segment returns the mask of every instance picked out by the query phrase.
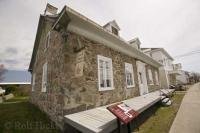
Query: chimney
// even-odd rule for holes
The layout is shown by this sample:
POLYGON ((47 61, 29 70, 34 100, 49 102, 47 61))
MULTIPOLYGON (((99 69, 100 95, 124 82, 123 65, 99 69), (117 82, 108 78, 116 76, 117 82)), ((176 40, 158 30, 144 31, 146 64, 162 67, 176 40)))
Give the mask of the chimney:
POLYGON ((52 4, 47 3, 46 8, 44 12, 44 15, 53 15, 57 14, 57 12, 58 8, 51 5, 52 4))

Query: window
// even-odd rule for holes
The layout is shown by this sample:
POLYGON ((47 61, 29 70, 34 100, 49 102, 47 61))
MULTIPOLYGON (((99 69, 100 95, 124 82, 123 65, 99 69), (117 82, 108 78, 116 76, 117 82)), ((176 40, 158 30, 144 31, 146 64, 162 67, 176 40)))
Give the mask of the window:
POLYGON ((33 73, 32 78, 32 91, 34 91, 35 87, 35 75, 37 74, 33 73))
POLYGON ((158 72, 156 70, 155 73, 156 85, 159 85, 158 72))
POLYGON ((49 47, 50 39, 50 30, 47 34, 46 40, 45 43, 45 50, 49 47))
POLYGON ((111 29, 112 27, 112 32, 113 34, 118 35, 118 30, 112 26, 111 29))
POLYGON ((134 81, 133 68, 132 64, 126 63, 125 64, 125 69, 126 83, 127 88, 134 87, 135 85, 134 81))
POLYGON ((113 77, 112 64, 112 60, 109 58, 102 56, 98 55, 98 73, 99 87, 99 91, 110 90, 114 89, 113 88, 113 77))
POLYGON ((153 78, 151 69, 148 69, 149 82, 150 86, 151 85, 155 84, 153 82, 153 78))
POLYGON ((40 91, 45 92, 46 92, 47 86, 47 64, 46 62, 43 66, 43 70, 42 81, 42 90, 40 91))

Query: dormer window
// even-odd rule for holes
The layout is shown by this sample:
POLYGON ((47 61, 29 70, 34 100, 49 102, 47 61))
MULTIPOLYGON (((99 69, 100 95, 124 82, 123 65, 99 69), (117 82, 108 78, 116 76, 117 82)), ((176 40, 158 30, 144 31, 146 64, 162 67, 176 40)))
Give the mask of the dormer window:
POLYGON ((112 33, 118 36, 118 30, 114 27, 112 25, 112 33))
POLYGON ((102 27, 115 35, 119 36, 119 33, 120 29, 118 25, 115 20, 111 21, 102 27))

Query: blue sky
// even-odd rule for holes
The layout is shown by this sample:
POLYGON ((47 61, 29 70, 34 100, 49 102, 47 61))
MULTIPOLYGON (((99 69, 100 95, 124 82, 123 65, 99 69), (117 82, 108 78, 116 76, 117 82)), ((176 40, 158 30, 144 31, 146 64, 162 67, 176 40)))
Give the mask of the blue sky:
MULTIPOLYGON (((0 40, 0 63, 3 63, 8 69, 21 70, 27 70, 30 61, 39 17, 39 14, 43 13, 47 2, 57 7, 61 10, 65 4, 93 20, 99 24, 102 25, 114 19, 116 20, 121 29, 120 33, 121 37, 128 41, 136 37, 139 37, 142 43, 142 47, 163 47, 173 56, 181 55, 196 50, 200 50, 200 0, 150 0, 152 1, 144 0, 100 0, 102 1, 94 0, 42 0, 0 0, 0 29, 1 33, 0 40)), ((190 71, 195 71, 200 72, 200 64, 199 60, 200 54, 196 54, 176 59, 175 62, 179 62, 183 64, 183 69, 190 71)))

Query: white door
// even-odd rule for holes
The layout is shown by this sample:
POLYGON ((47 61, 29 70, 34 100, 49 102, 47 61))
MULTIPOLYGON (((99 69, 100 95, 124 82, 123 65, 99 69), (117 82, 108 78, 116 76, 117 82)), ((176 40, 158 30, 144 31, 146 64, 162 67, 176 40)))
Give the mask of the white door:
POLYGON ((137 71, 138 77, 139 87, 140 95, 143 95, 148 93, 148 88, 146 74, 145 63, 140 62, 142 61, 138 61, 136 62, 137 66, 137 71))

